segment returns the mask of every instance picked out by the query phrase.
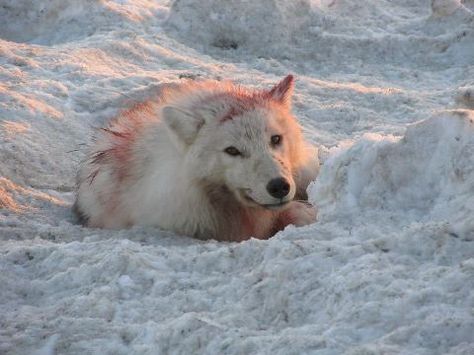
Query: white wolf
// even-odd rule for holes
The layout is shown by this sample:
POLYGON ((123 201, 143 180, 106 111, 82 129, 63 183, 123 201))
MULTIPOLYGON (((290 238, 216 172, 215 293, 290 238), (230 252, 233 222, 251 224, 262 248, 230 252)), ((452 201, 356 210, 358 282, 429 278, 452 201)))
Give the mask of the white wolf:
POLYGON ((316 210, 306 200, 306 188, 318 173, 319 163, 316 149, 304 141, 300 127, 291 112, 291 99, 294 83, 293 76, 289 75, 270 90, 250 90, 225 82, 206 81, 200 82, 189 82, 164 89, 157 99, 144 102, 121 114, 106 128, 100 130, 90 153, 78 173, 77 198, 74 209, 85 224, 92 227, 121 228, 137 225, 157 226, 177 233, 204 239, 239 241, 254 237, 262 239, 268 238, 289 224, 304 225, 316 221, 316 210))

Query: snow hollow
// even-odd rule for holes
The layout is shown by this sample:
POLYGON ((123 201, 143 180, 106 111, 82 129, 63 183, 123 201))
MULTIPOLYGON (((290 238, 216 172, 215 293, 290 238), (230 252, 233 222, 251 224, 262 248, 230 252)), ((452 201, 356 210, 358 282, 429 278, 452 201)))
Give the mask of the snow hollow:
POLYGON ((0 0, 0 353, 5 354, 370 354, 474 354, 474 4, 473 0, 368 1, 346 0, 266 0, 262 1, 174 0, 0 0), (321 174, 309 189, 310 200, 319 208, 319 222, 303 228, 288 227, 270 240, 235 243, 202 242, 148 227, 117 231, 87 229, 75 224, 70 208, 73 200, 74 176, 92 132, 120 110, 156 91, 160 84, 198 78, 227 79, 254 87, 268 87, 290 72, 296 76, 294 112, 304 127, 306 136, 320 147, 321 174))

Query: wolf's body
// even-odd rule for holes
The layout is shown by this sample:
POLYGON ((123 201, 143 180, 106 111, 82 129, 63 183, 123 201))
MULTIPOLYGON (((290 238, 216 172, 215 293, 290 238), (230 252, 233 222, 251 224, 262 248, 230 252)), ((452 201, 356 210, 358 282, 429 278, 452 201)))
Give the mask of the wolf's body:
POLYGON ((305 202, 293 201, 306 199, 306 187, 316 176, 318 169, 317 151, 304 141, 299 125, 290 112, 290 101, 293 85, 293 76, 289 76, 269 91, 248 90, 226 82, 191 82, 165 89, 156 100, 144 102, 123 113, 97 135, 91 151, 78 173, 77 198, 74 208, 85 224, 92 227, 121 228, 137 225, 157 226, 170 231, 203 239, 238 241, 253 237, 268 238, 289 224, 302 225, 316 221, 316 211, 305 202))

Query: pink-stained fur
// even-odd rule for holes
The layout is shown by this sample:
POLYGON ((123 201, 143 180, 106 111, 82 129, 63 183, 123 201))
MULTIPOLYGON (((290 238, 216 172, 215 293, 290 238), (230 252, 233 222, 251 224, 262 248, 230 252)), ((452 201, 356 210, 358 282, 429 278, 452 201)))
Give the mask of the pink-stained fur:
POLYGON ((86 226, 104 228, 125 228, 135 225, 153 226, 202 239, 213 239, 227 241, 240 241, 253 237, 264 239, 270 237, 290 224, 300 226, 316 221, 316 211, 306 201, 306 187, 317 175, 319 166, 316 149, 304 140, 299 124, 291 113, 291 99, 294 83, 293 76, 289 75, 270 90, 254 90, 241 87, 229 82, 206 81, 185 83, 164 88, 157 98, 137 104, 119 115, 106 127, 98 130, 89 154, 78 172, 77 197, 74 209, 86 226))

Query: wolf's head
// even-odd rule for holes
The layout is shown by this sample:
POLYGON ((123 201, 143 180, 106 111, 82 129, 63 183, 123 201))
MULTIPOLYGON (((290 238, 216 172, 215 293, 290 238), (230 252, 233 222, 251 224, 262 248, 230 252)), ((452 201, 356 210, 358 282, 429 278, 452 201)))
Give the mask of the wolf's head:
POLYGON ((291 113, 291 99, 294 83, 293 76, 289 75, 270 90, 258 91, 250 91, 229 83, 209 83, 193 84, 178 100, 170 102, 162 111, 162 117, 177 145, 185 155, 186 173, 197 182, 212 188, 219 187, 231 192, 242 204, 270 208, 276 208, 284 205, 295 198, 298 191, 304 193, 306 186, 297 186, 300 181, 299 170, 308 159, 308 151, 303 139, 299 125, 291 113))

